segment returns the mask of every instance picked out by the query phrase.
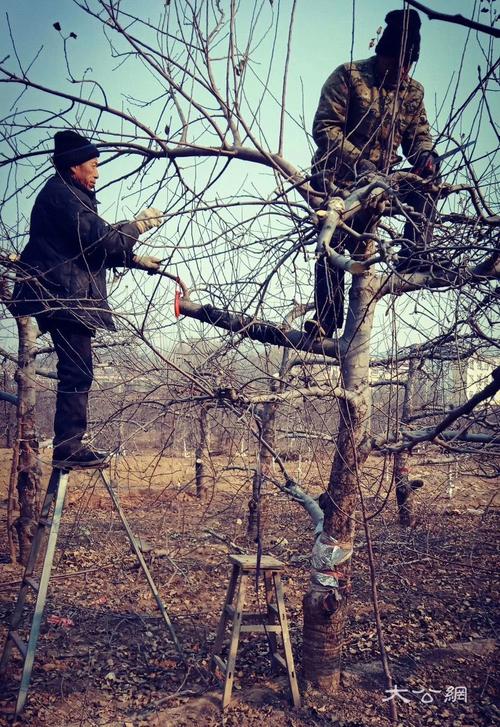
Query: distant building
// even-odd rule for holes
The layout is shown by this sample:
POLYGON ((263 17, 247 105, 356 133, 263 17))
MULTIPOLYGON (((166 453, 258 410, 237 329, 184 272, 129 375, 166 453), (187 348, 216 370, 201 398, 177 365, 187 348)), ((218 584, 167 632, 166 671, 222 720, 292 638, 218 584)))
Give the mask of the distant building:
MULTIPOLYGON (((423 404, 449 409, 460 405, 485 388, 491 381, 491 375, 494 369, 500 365, 500 357, 488 355, 475 355, 464 358, 456 358, 452 360, 443 360, 439 358, 426 358, 418 367, 415 373, 415 403, 418 407, 423 404)), ((370 368, 370 379, 373 384, 382 381, 404 382, 408 379, 408 360, 396 364, 376 365, 370 368)), ((500 392, 497 393, 491 402, 500 406, 500 392)))
MULTIPOLYGON (((469 399, 487 386, 491 381, 491 375, 494 369, 500 365, 500 357, 488 357, 472 356, 466 360, 451 362, 449 372, 450 383, 455 401, 454 403, 458 405, 469 399)), ((500 405, 500 392, 497 392, 492 400, 494 404, 500 405)))

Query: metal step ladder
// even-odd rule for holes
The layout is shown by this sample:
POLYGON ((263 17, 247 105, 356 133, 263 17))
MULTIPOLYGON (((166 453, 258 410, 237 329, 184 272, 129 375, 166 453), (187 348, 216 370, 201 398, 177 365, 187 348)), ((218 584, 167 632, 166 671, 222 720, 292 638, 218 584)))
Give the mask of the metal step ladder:
MULTIPOLYGON (((54 556, 69 478, 70 471, 54 468, 51 475, 38 522, 14 611, 12 615, 0 665, 0 675, 5 674, 14 646, 20 652, 23 664, 21 680, 14 715, 19 715, 23 709, 27 697, 33 665, 43 614, 54 556), (19 632, 22 626, 24 609, 30 591, 36 593, 36 600, 28 640, 24 641, 19 632), (34 576, 38 559, 43 547, 47 531, 48 535, 43 564, 39 580, 34 576)), ((119 502, 117 495, 103 468, 96 468, 98 475, 110 496, 114 507, 119 516, 131 545, 157 604, 159 610, 182 662, 186 662, 183 651, 156 585, 145 561, 139 545, 131 529, 119 502)))

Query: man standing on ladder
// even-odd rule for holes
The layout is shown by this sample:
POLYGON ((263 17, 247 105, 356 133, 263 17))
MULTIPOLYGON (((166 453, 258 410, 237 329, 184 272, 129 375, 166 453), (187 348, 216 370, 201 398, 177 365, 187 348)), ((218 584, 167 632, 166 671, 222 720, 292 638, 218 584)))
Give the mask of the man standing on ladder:
POLYGON ((54 429, 53 465, 67 469, 100 466, 109 455, 82 444, 82 438, 86 431, 88 395, 93 379, 91 340, 97 328, 116 330, 107 300, 106 270, 115 267, 134 267, 156 272, 161 264, 157 258, 135 256, 132 250, 140 234, 160 225, 163 213, 153 208, 144 209, 132 222, 109 225, 98 216, 95 185, 99 175, 98 165, 99 149, 87 139, 72 129, 55 133, 53 161, 56 172, 44 185, 37 197, 31 215, 29 242, 20 256, 20 271, 13 295, 14 313, 20 316, 34 316, 41 331, 50 333, 58 359, 57 366, 58 383, 54 429))
MULTIPOLYGON (((396 153, 400 144, 405 156, 412 165, 412 172, 423 178, 435 177, 439 170, 439 161, 435 152, 423 100, 424 90, 422 85, 409 76, 411 65, 419 59, 421 22, 417 12, 413 9, 390 11, 386 17, 386 27, 375 49, 375 55, 365 60, 349 62, 338 67, 324 83, 313 124, 313 136, 318 148, 313 159, 311 186, 328 197, 335 193, 335 186, 349 189, 357 179, 371 173, 388 173, 401 159, 396 153)), ((344 271, 331 265, 327 257, 322 255, 315 265, 315 318, 305 323, 306 332, 320 336, 330 336, 343 325, 344 307, 344 271)), ((405 200, 427 223, 425 230, 418 230, 414 221, 408 220, 405 226, 399 254, 398 272, 414 272, 429 269, 430 258, 425 248, 432 234, 432 219, 435 200, 431 195, 408 189, 405 200)), ((369 228, 372 215, 363 210, 352 221, 352 228, 361 233, 369 228)), ((355 253, 355 242, 344 235, 336 233, 333 242, 336 249, 341 252, 346 243, 355 253)))

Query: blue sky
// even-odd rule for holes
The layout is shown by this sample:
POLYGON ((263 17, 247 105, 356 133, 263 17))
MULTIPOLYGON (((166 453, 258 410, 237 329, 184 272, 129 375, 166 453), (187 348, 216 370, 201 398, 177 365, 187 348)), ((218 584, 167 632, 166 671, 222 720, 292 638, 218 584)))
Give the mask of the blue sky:
MULTIPOLYGON (((4 0, 3 6, 9 19, 21 63, 26 68, 40 51, 30 71, 30 76, 43 84, 61 87, 67 77, 61 37, 52 26, 55 21, 61 22, 63 34, 76 33, 78 37, 68 41, 68 50, 74 75, 78 77, 98 77, 106 86, 111 102, 119 107, 125 94, 140 94, 150 83, 152 89, 156 87, 148 73, 128 63, 124 69, 117 68, 119 60, 112 60, 99 23, 86 15, 70 0, 45 0, 35 3, 30 0, 4 0)), ((371 0, 318 0, 312 1, 298 0, 288 85, 288 111, 296 117, 304 115, 306 127, 309 131, 322 83, 336 66, 350 58, 352 45, 354 58, 363 58, 372 54, 369 44, 388 11, 403 5, 396 0, 375 2, 371 0)), ((491 40, 462 27, 438 21, 430 21, 422 14, 422 46, 420 60, 414 74, 425 86, 427 110, 431 120, 448 115, 457 83, 455 107, 460 104, 477 81, 477 66, 485 67, 484 51, 491 40)), ((282 18, 280 36, 278 40, 271 83, 275 91, 280 91, 290 0, 275 1, 274 6, 282 18)), ((489 16, 476 11, 485 4, 472 0, 429 0, 429 4, 436 9, 475 17, 484 22, 489 16)), ((300 165, 308 164, 310 154, 301 132, 294 133, 294 123, 289 123, 289 144, 285 148, 285 155, 300 165)), ((256 52, 252 73, 246 78, 250 96, 259 92, 261 68, 264 74, 269 45, 265 41, 256 52)), ((6 67, 18 71, 5 13, 0 20, 0 41, 1 55, 11 54, 6 67)), ((155 19, 162 4, 162 0, 144 0, 140 3, 122 2, 122 7, 139 7, 140 17, 155 19)), ((247 15, 253 3, 242 3, 241 20, 238 27, 239 37, 243 39, 251 19, 247 15)), ((268 137, 272 138, 276 130, 272 107, 266 107, 263 112, 268 137)), ((9 88, 2 96, 2 108, 19 92, 9 88)), ((269 2, 263 2, 263 16, 269 13, 269 2)), ((141 112, 147 117, 147 109, 141 112)))
MULTIPOLYGON (((162 92, 161 86, 141 64, 120 57, 112 58, 100 23, 86 15, 70 0, 4 0, 4 13, 0 19, 0 57, 11 56, 2 65, 18 73, 20 64, 40 84, 83 94, 92 92, 97 99, 101 95, 89 81, 96 78, 105 86, 109 103, 117 108, 126 108, 146 123, 155 125, 161 104, 138 106, 134 99, 140 97, 146 99, 162 92), (76 34, 77 38, 66 41, 73 76, 86 81, 83 85, 69 83, 62 37, 52 26, 57 21, 62 25, 62 35, 76 34), (11 34, 15 41, 15 51, 11 41, 11 34)), ((297 5, 288 83, 286 134, 284 156, 298 167, 307 168, 311 157, 310 128, 323 82, 334 68, 351 57, 364 58, 372 54, 369 44, 388 11, 403 6, 397 0, 374 2, 370 0, 298 0, 297 5)), ((484 73, 491 38, 448 23, 430 21, 422 14, 422 42, 420 60, 413 75, 425 85, 428 116, 437 134, 452 111, 460 106, 478 82, 478 65, 484 73)), ((261 7, 261 28, 266 28, 272 11, 281 15, 273 54, 269 37, 257 43, 246 81, 248 108, 257 109, 272 52, 269 86, 276 98, 280 99, 291 0, 274 0, 273 10, 268 0, 263 0, 261 7)), ((240 162, 232 166, 218 188, 222 194, 239 189, 262 189, 264 194, 272 192, 273 178, 266 170, 240 162)), ((101 193, 101 213, 111 221, 129 216, 150 202, 146 194, 120 186, 118 196, 116 186, 101 193)), ((478 157, 491 150, 494 140, 488 122, 478 115, 476 102, 465 113, 453 133, 456 140, 478 137, 475 153, 478 157)), ((268 99, 259 110, 257 118, 262 130, 261 137, 273 152, 277 147, 279 103, 268 99)), ((462 13, 488 23, 489 14, 478 11, 488 4, 483 0, 428 0, 431 7, 446 12, 462 13)), ((2 85, 0 97, 2 117, 11 106, 35 109, 42 105, 42 95, 32 92, 18 99, 21 88, 2 85)), ((162 0, 123 1, 120 6, 154 21, 163 5, 162 0)), ((251 2, 242 2, 236 34, 242 47, 252 27, 251 2)), ((25 194, 2 213, 4 220, 17 220, 19 209, 27 218, 33 198, 28 189, 25 194)), ((53 129, 35 130, 27 137, 29 144, 50 151, 53 129)), ((82 127, 90 129, 96 120, 95 112, 80 111, 74 117, 82 127)), ((117 163, 103 169, 103 182, 120 175, 121 165, 117 163)), ((0 171, 0 188, 6 188, 8 170, 4 166, 0 171)), ((198 270, 200 280, 209 281, 212 269, 198 270)), ((221 45, 221 57, 216 66, 222 72, 225 67, 224 49, 221 45)), ((48 123, 56 128, 67 125, 56 119, 48 123)), ((119 133, 120 125, 115 123, 105 127, 119 133)), ((36 114, 26 114, 26 123, 33 123, 36 114)), ((30 185, 34 193, 43 175, 30 185)), ((9 152, 0 141, 0 152, 8 156, 9 152)), ((162 206, 168 202, 160 197, 154 204, 162 206)), ((56 109, 59 103, 50 101, 49 105, 56 109)), ((130 126, 123 129, 129 134, 134 129, 130 126)))

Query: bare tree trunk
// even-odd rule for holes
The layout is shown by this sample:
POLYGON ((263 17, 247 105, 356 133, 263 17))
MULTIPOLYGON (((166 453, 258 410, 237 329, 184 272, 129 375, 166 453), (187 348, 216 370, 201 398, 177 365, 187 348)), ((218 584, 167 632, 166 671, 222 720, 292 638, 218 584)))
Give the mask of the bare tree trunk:
MULTIPOLYGON (((14 432, 12 413, 12 403, 4 402, 5 423, 6 429, 5 438, 5 446, 9 449, 13 446, 14 432)), ((8 393, 9 385, 9 379, 6 367, 3 373, 3 390, 8 393)))
POLYGON ((371 409, 371 394, 369 384, 369 347, 375 304, 374 277, 370 272, 353 278, 349 298, 349 308, 343 340, 343 353, 341 357, 341 372, 344 389, 357 395, 354 400, 341 399, 339 433, 327 491, 321 496, 320 503, 325 514, 323 531, 326 535, 335 538, 342 550, 347 555, 335 569, 338 587, 332 588, 319 585, 312 580, 310 589, 304 597, 304 632, 303 663, 306 680, 311 686, 330 692, 337 688, 340 678, 341 655, 351 573, 351 560, 355 531, 355 511, 358 499, 359 479, 369 452, 367 427, 371 409))
POLYGON ((25 317, 16 319, 19 339, 17 380, 18 390, 17 419, 18 466, 18 476, 17 485, 19 501, 19 516, 14 525, 17 531, 19 547, 19 561, 25 565, 28 556, 38 514, 41 470, 38 459, 39 450, 35 416, 36 397, 35 366, 37 329, 32 319, 25 317))
POLYGON ((259 428, 260 432, 257 455, 257 464, 252 481, 252 493, 249 503, 249 511, 247 531, 247 538, 253 541, 260 540, 260 545, 264 548, 267 533, 266 520, 268 500, 265 484, 272 467, 273 457, 265 443, 273 449, 275 448, 275 420, 277 407, 276 403, 267 402, 259 409, 259 428))
POLYGON ((205 466, 207 455, 208 426, 207 415, 207 406, 201 405, 199 413, 199 430, 198 443, 195 452, 195 470, 196 496, 202 500, 207 497, 208 491, 207 481, 205 471, 205 466))
POLYGON ((16 549, 14 539, 14 516, 17 511, 17 500, 15 496, 15 492, 19 459, 19 441, 16 440, 12 449, 12 456, 8 488, 7 511, 7 516, 6 520, 8 543, 10 562, 16 561, 16 549))
POLYGON ((414 521, 413 495, 414 491, 409 478, 409 457, 408 453, 399 452, 395 454, 394 462, 394 466, 396 490, 396 496, 398 509, 399 523, 402 527, 413 527, 414 521))
MULTIPOLYGON (((422 484, 420 480, 410 480, 409 473, 410 457, 412 456, 407 452, 397 452, 394 457, 394 475, 396 490, 396 495, 399 518, 399 522, 402 527, 413 527, 415 519, 413 504, 413 496, 416 488, 422 484)), ((404 396, 402 410, 401 420, 403 424, 407 423, 413 414, 414 395, 416 372, 416 361, 410 358, 406 385, 404 387, 404 396)))
POLYGON ((254 542, 256 541, 259 527, 259 513, 260 495, 262 483, 262 478, 259 463, 257 463, 252 480, 252 491, 250 499, 248 502, 248 513, 247 536, 248 540, 254 542))

